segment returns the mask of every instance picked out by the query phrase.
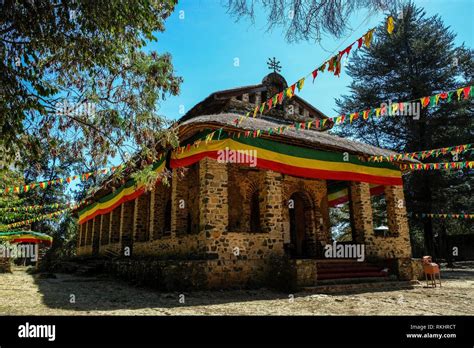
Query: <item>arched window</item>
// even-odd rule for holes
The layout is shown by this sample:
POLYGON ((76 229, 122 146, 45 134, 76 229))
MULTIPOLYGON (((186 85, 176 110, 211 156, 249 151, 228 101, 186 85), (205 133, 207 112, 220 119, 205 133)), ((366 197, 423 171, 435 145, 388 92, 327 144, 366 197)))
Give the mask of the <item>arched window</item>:
POLYGON ((250 228, 251 232, 259 232, 261 231, 260 222, 260 206, 259 191, 257 190, 255 191, 254 191, 251 197, 250 204, 250 228))

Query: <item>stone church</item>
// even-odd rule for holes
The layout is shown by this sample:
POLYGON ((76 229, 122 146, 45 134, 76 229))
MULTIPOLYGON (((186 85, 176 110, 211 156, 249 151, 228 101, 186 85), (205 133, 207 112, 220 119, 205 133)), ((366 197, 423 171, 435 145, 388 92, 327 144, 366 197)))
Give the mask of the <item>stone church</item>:
POLYGON ((146 190, 132 179, 123 184, 105 185, 91 197, 94 203, 75 211, 80 221, 77 255, 114 255, 118 257, 172 259, 198 264, 209 287, 244 286, 260 275, 271 257, 287 257, 293 264, 299 286, 313 285, 322 280, 341 278, 384 277, 391 273, 401 279, 412 279, 414 270, 400 168, 390 163, 375 163, 367 161, 368 156, 389 156, 395 152, 328 134, 334 124, 317 108, 296 95, 285 99, 275 107, 257 117, 252 117, 254 108, 289 86, 279 73, 271 72, 258 84, 215 92, 189 110, 177 123, 181 148, 167 153, 160 162, 153 165, 156 170, 169 169, 172 174, 167 185, 159 182, 153 190, 146 190), (364 245, 364 258, 358 261, 354 257, 328 258, 325 251, 334 241, 329 210, 339 208, 330 204, 330 192, 333 187, 343 187, 346 191, 346 202, 350 216, 350 240, 339 243, 347 246, 364 245), (386 225, 383 235, 374 226, 371 191, 375 185, 385 201, 386 225), (124 249, 130 252, 124 256, 124 249), (250 116, 242 119, 250 111, 250 116))

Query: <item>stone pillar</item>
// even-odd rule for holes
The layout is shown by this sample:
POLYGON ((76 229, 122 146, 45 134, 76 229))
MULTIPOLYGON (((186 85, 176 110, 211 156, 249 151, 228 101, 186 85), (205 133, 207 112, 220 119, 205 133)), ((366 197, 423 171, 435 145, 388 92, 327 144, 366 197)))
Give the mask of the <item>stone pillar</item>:
POLYGON ((120 242, 121 228, 121 222, 122 206, 124 205, 120 205, 114 209, 111 213, 111 224, 110 229, 111 233, 110 242, 111 244, 118 243, 120 242))
POLYGON ((149 240, 149 198, 150 194, 149 192, 145 192, 134 200, 135 204, 134 208, 133 221, 133 237, 134 241, 143 242, 149 240))
POLYGON ((397 258, 411 258, 411 253, 412 255, 409 233, 409 228, 406 210, 406 206, 404 197, 403 186, 385 186, 385 195, 387 206, 387 219, 389 230, 389 235, 396 235, 396 244, 393 245, 394 249, 394 253, 397 258))
POLYGON ((148 240, 151 240, 150 241, 154 239, 155 232, 155 228, 158 228, 158 226, 155 226, 155 207, 156 185, 155 187, 149 194, 149 200, 148 204, 149 208, 149 215, 148 224, 149 228, 148 240))
POLYGON ((172 178, 171 201, 171 238, 175 238, 177 234, 178 235, 186 233, 187 211, 186 207, 188 206, 189 202, 186 202, 185 197, 185 184, 186 186, 185 178, 179 178, 178 171, 175 167, 172 171, 172 178))
POLYGON ((102 216, 102 220, 101 237, 100 245, 102 246, 104 245, 108 245, 110 241, 110 226, 111 214, 110 212, 102 216))
POLYGON ((387 220, 390 234, 397 234, 407 236, 409 235, 409 230, 404 195, 402 186, 385 186, 385 195, 387 206, 387 220))
POLYGON ((93 225, 93 220, 88 220, 86 224, 87 224, 86 229, 86 238, 85 245, 87 246, 91 245, 92 239, 92 227, 93 229, 92 223, 93 225))
POLYGON ((284 235, 283 216, 282 187, 283 177, 280 173, 269 170, 264 172, 262 196, 262 200, 260 204, 261 220, 261 228, 263 233, 269 233, 269 243, 273 245, 272 250, 276 253, 283 254, 284 250, 283 246, 284 242, 284 235))
POLYGON ((354 221, 354 225, 355 231, 353 231, 354 243, 368 243, 368 235, 373 235, 373 219, 371 202, 370 197, 370 187, 368 183, 352 182, 350 184, 351 205, 352 217, 354 221))
POLYGON ((210 238, 213 233, 221 234, 227 232, 228 220, 228 178, 227 165, 224 163, 218 163, 215 159, 205 158, 199 162, 199 185, 200 231, 204 231, 206 238, 210 238))
POLYGON ((258 105, 261 103, 261 92, 256 92, 255 95, 255 104, 258 105))
MULTIPOLYGON (((170 199, 172 187, 166 186, 163 184, 158 183, 153 191, 151 191, 151 199, 150 203, 152 212, 150 217, 151 221, 150 223, 152 232, 152 240, 159 239, 163 236, 165 228, 165 221, 171 221, 171 217, 165 217, 167 204, 170 199)), ((173 210, 171 208, 168 213, 171 215, 173 210)), ((170 181, 170 185, 173 185, 173 181, 170 181)), ((168 225, 168 231, 172 230, 168 225)))
POLYGON ((133 229, 135 200, 131 201, 125 202, 122 206, 122 210, 120 228, 120 237, 122 252, 128 247, 131 255, 133 244, 133 229))
POLYGON ((94 217, 93 222, 93 226, 92 245, 92 254, 98 254, 99 250, 100 237, 101 225, 101 215, 99 215, 94 217))
POLYGON ((77 248, 83 246, 83 239, 85 235, 84 228, 85 224, 80 224, 78 230, 77 244, 77 248))
MULTIPOLYGON (((321 190, 321 194, 322 196, 320 200, 320 213, 322 221, 322 226, 320 226, 320 238, 319 240, 330 244, 331 238, 330 223, 329 206, 328 201, 327 184, 326 180, 322 180, 321 190)), ((321 221, 319 221, 317 225, 321 225, 321 221)))

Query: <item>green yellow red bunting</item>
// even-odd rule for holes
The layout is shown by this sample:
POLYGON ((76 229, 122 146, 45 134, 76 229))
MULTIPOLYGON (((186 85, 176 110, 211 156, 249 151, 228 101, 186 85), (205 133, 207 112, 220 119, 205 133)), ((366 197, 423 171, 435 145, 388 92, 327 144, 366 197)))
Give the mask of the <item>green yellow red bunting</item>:
MULTIPOLYGON (((323 119, 317 119, 301 122, 297 122, 279 127, 271 128, 267 130, 262 130, 261 134, 269 134, 277 132, 281 133, 287 129, 310 129, 321 130, 325 129, 326 125, 333 124, 337 125, 350 124, 357 120, 367 121, 370 118, 374 118, 400 116, 406 116, 408 111, 416 107, 412 104, 421 102, 422 107, 432 107, 438 107, 442 101, 449 104, 453 100, 447 97, 454 94, 458 95, 458 100, 465 99, 470 99, 474 94, 474 88, 471 86, 465 86, 452 91, 442 92, 435 95, 421 98, 414 99, 409 101, 381 103, 381 107, 376 108, 372 108, 351 113, 323 119), (433 105, 429 103, 430 98, 434 98, 439 101, 433 105), (423 106, 423 100, 425 99, 429 101, 423 106)), ((246 117, 242 116, 234 120, 236 126, 240 126, 246 117)), ((257 111, 258 105, 255 109, 257 111)), ((254 117, 257 116, 255 112, 254 117)), ((276 105, 272 103, 272 106, 276 105)))
POLYGON ((442 155, 464 153, 474 151, 472 144, 462 144, 464 145, 459 145, 448 147, 434 149, 415 152, 401 154, 397 154, 388 156, 372 156, 367 159, 370 161, 378 162, 383 161, 389 161, 387 162, 406 160, 415 160, 413 159, 421 160, 432 157, 438 157, 442 155))
POLYGON ((57 211, 42 215, 29 219, 12 223, 10 224, 5 225, 4 228, 15 228, 17 227, 31 224, 31 223, 40 221, 53 218, 61 215, 74 208, 76 207, 70 207, 72 208, 68 208, 57 211))
POLYGON ((470 214, 460 213, 456 214, 450 213, 410 213, 409 216, 412 216, 418 218, 431 218, 452 219, 474 219, 474 214, 470 214))
POLYGON ((435 170, 468 169, 472 169, 474 166, 474 161, 463 161, 461 162, 453 162, 431 163, 424 163, 404 164, 400 164, 400 169, 403 170, 419 171, 424 170, 435 170))
POLYGON ((118 166, 114 166, 97 170, 92 172, 88 172, 63 178, 57 178, 50 180, 41 182, 31 183, 24 185, 15 186, 3 188, 0 188, 0 194, 17 193, 21 193, 26 192, 37 187, 44 189, 50 186, 57 185, 69 184, 73 181, 79 179, 83 181, 86 181, 92 176, 103 174, 113 173, 120 168, 124 168, 123 164, 118 166))

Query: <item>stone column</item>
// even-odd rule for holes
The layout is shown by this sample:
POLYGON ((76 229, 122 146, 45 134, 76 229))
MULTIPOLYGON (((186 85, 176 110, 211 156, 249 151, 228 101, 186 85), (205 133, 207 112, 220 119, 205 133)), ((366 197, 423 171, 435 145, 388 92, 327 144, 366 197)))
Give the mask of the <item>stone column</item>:
POLYGON ((128 247, 131 255, 133 244, 133 220, 135 203, 134 200, 126 202, 122 205, 122 210, 120 227, 120 237, 122 252, 128 247))
POLYGON ((262 231, 267 233, 276 232, 276 233, 283 232, 282 223, 283 220, 282 215, 282 210, 283 208, 281 199, 282 195, 282 176, 280 173, 269 170, 264 171, 263 187, 261 192, 262 198, 260 205, 261 225, 262 231))
POLYGON ((355 231, 353 231, 354 241, 356 243, 368 243, 373 235, 373 219, 371 202, 370 197, 370 187, 368 183, 352 182, 350 184, 350 194, 351 198, 350 202, 355 231))
POLYGON ((224 163, 219 163, 213 159, 205 158, 199 162, 199 187, 200 231, 204 231, 206 238, 210 238, 214 235, 218 235, 227 232, 228 222, 228 178, 227 165, 224 163))
POLYGON ((101 232, 101 239, 100 244, 101 246, 106 245, 108 245, 110 241, 110 225, 111 213, 106 213, 108 214, 102 215, 102 220, 101 227, 102 225, 101 232))
POLYGON ((280 173, 269 170, 264 172, 264 177, 262 195, 262 200, 260 204, 261 220, 262 233, 269 233, 269 239, 274 246, 272 249, 277 253, 283 253, 284 234, 283 221, 282 187, 282 183, 283 179, 280 173))
POLYGON ((143 242, 148 240, 149 236, 149 199, 150 193, 148 192, 141 195, 134 200, 135 206, 134 204, 133 225, 133 237, 134 241, 143 242))
POLYGON ((411 246, 409 234, 409 229, 406 210, 406 206, 404 197, 403 186, 385 186, 385 195, 387 206, 387 219, 390 235, 396 235, 396 243, 393 243, 393 247, 394 253, 397 258, 411 258, 411 246))
POLYGON ((110 228, 111 234, 110 240, 111 244, 118 243, 120 242, 121 228, 121 224, 122 206, 124 205, 120 205, 114 209, 111 213, 111 224, 110 228))
POLYGON ((92 254, 98 254, 99 250, 100 237, 101 225, 101 215, 94 217, 93 221, 92 248, 92 254))
POLYGON ((185 198, 185 189, 186 181, 185 183, 186 178, 179 177, 178 172, 175 167, 172 171, 172 177, 171 200, 171 238, 175 238, 177 234, 178 235, 186 233, 187 217, 187 210, 186 208, 190 202, 186 202, 185 198))
POLYGON ((149 229, 148 240, 151 240, 150 241, 154 239, 155 232, 155 228, 158 228, 158 226, 155 226, 155 213, 159 213, 155 211, 155 207, 156 185, 155 188, 150 192, 149 196, 149 200, 148 204, 149 208, 149 216, 148 223, 149 229))
POLYGON ((86 238, 85 245, 87 246, 91 245, 92 237, 93 220, 89 220, 87 221, 86 232, 86 238))

